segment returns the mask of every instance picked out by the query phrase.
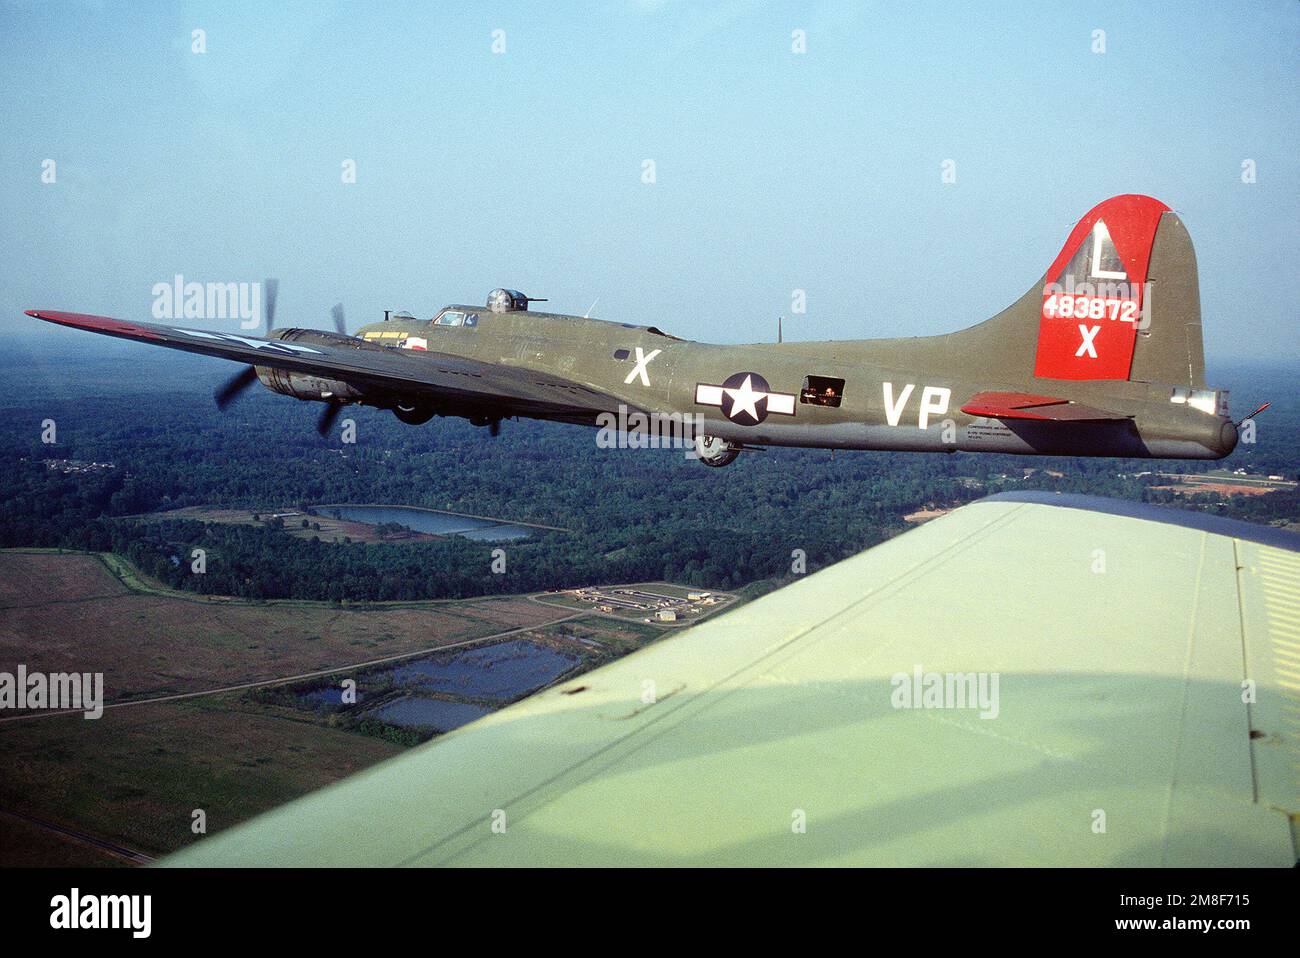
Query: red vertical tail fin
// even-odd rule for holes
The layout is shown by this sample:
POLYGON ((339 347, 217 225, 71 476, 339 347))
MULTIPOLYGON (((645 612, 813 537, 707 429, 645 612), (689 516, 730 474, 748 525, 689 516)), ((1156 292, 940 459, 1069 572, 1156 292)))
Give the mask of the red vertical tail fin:
POLYGON ((1164 203, 1147 196, 1128 194, 1110 198, 1089 211, 1077 224, 1044 277, 1034 368, 1034 377, 1063 380, 1138 380, 1199 387, 1204 385, 1199 300, 1194 251, 1181 220, 1164 203))
POLYGON ((1171 211, 1162 203, 1148 196, 1129 194, 1111 198, 1093 208, 1076 225, 1045 276, 1034 370, 1035 377, 1066 380, 1125 380, 1129 378, 1143 312, 1152 249, 1162 216, 1171 211))

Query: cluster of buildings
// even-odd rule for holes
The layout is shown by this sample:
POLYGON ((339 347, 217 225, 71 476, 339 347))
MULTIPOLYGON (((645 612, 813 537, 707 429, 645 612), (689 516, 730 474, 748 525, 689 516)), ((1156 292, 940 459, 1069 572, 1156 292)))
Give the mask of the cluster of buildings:
POLYGON ((571 594, 580 601, 593 603, 599 611, 609 613, 650 613, 642 621, 676 622, 681 615, 696 613, 721 601, 721 597, 705 591, 692 591, 685 597, 633 588, 610 588, 589 587, 570 590, 571 594))

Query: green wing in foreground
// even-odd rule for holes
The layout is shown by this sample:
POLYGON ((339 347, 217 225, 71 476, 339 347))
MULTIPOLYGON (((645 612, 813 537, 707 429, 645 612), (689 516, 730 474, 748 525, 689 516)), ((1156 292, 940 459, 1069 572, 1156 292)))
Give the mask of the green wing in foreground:
POLYGON ((166 865, 1294 865, 1300 748, 1300 537, 1275 530, 1106 500, 1026 494, 982 500, 726 614, 460 729, 412 752, 172 855, 166 865))

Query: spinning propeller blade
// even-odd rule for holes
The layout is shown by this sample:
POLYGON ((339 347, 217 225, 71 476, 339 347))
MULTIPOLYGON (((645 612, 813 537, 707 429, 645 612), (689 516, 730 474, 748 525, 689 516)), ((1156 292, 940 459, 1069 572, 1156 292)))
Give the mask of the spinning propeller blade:
POLYGON ((258 378, 256 370, 252 365, 243 369, 230 378, 218 389, 213 393, 218 409, 224 410, 240 396, 258 378))
POLYGON ((318 433, 323 437, 328 436, 342 409, 342 404, 335 402, 328 402, 321 414, 318 420, 316 428, 318 433))
POLYGON ((264 333, 268 336, 274 326, 275 311, 278 292, 278 280, 274 278, 269 278, 264 281, 265 298, 264 303, 264 333))

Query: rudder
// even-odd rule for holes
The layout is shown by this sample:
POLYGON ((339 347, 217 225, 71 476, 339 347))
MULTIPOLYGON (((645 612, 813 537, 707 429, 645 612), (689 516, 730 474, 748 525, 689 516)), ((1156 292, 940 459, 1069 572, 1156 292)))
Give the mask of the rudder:
POLYGON ((1149 325, 1139 326, 1130 375, 1131 380, 1205 389, 1205 371, 1197 262, 1189 232, 1177 214, 1170 211, 1162 216, 1154 241, 1147 280, 1150 296, 1149 325))

